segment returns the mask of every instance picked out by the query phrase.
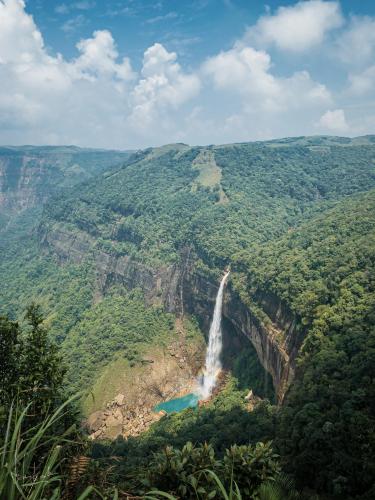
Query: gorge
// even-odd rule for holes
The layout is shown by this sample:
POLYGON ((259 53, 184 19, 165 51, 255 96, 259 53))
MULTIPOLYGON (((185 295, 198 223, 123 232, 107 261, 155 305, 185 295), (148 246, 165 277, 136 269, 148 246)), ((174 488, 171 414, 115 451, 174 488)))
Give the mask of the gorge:
MULTIPOLYGON (((185 243, 177 251, 171 248, 167 257, 158 256, 155 263, 150 261, 153 243, 151 235, 141 236, 142 224, 155 225, 158 219, 171 225, 166 234, 158 236, 168 242, 174 226, 167 212, 154 217, 147 207, 140 210, 134 197, 133 205, 129 207, 136 185, 129 191, 134 179, 138 184, 144 174, 150 175, 155 190, 166 190, 162 175, 173 175, 170 185, 183 182, 182 199, 186 212, 191 209, 183 190, 188 190, 191 201, 208 215, 212 209, 213 220, 227 213, 226 217, 232 217, 230 205, 237 212, 236 202, 228 203, 231 198, 237 196, 248 182, 248 189, 252 190, 253 177, 256 172, 266 176, 262 163, 258 158, 272 153, 268 160, 278 169, 279 162, 278 155, 291 151, 306 162, 306 154, 311 156, 311 165, 322 157, 321 147, 329 148, 333 157, 339 157, 343 151, 358 150, 355 140, 349 149, 332 139, 326 140, 305 140, 297 139, 285 148, 283 143, 270 145, 237 147, 236 156, 237 165, 244 161, 254 162, 246 177, 241 177, 239 186, 234 189, 227 182, 236 182, 228 163, 235 148, 229 147, 224 160, 223 147, 214 149, 204 156, 201 149, 178 145, 136 154, 127 166, 104 174, 100 187, 96 184, 67 192, 63 216, 59 215, 59 199, 48 207, 36 231, 39 246, 47 255, 51 255, 63 265, 80 265, 89 260, 95 276, 95 294, 101 298, 114 286, 123 286, 130 291, 140 287, 147 304, 162 305, 165 310, 178 315, 191 314, 197 316, 204 330, 208 332, 210 313, 214 306, 216 293, 216 265, 208 264, 213 270, 204 269, 199 262, 211 260, 205 254, 205 243, 197 232, 194 245, 185 243), (190 159, 198 158, 206 158, 210 169, 216 157, 214 184, 203 189, 198 184, 196 193, 191 192, 190 175, 190 159), (218 167, 221 172, 221 186, 227 199, 225 204, 213 197, 206 208, 206 198, 215 195, 218 167), (108 193, 118 197, 118 202, 108 211, 108 193), (135 255, 134 248, 145 248, 152 245, 145 258, 141 258, 138 249, 135 255), (127 191, 130 196, 127 207, 115 206, 125 200, 127 191), (69 203, 76 207, 73 220, 69 214, 69 203), (125 193, 116 195, 116 188, 124 185, 125 193), (88 191, 93 189, 101 191, 93 199, 88 191), (95 205, 102 204, 102 221, 95 205), (179 174, 174 167, 176 160, 182 170, 179 174), (176 256, 174 264, 167 261, 172 254, 176 256), (248 161, 244 155, 250 153, 248 161)), ((278 400, 281 401, 293 377, 296 359, 305 334, 297 311, 292 312, 290 306, 272 290, 259 287, 249 294, 236 285, 244 279, 241 266, 234 266, 232 284, 228 287, 227 298, 223 305, 223 314, 237 330, 251 341, 264 368, 271 374, 278 400)), ((262 219, 268 221, 271 211, 276 234, 288 218, 281 220, 272 207, 268 184, 261 185, 267 204, 257 199, 260 193, 256 192, 255 197, 263 208, 254 240, 258 242, 264 226, 262 219)), ((203 160, 194 163, 193 178, 199 174, 199 168, 206 168, 203 160)), ((243 234, 254 235, 254 227, 241 227, 243 234)), ((316 195, 316 188, 312 185, 306 202, 316 195)), ((205 235, 206 241, 216 237, 214 227, 210 226, 213 233, 205 235)), ((372 182, 364 170, 360 182, 372 182)), ((232 230, 233 224, 224 222, 223 231, 232 230)), ((366 155, 372 151, 371 146, 361 146, 366 155)), ((307 203, 299 199, 303 193, 297 193, 295 200, 299 203, 307 203)), ((255 206, 252 202, 248 207, 250 218, 255 206)), ((235 247, 228 252, 235 257, 237 251, 235 247)), ((334 169, 326 173, 337 178, 334 169)), ((186 213, 181 221, 189 220, 190 215, 186 213)), ((345 178, 340 181, 346 190, 345 178)), ((218 242, 217 255, 222 251, 218 242)), ((232 238, 231 245, 236 244, 236 238, 232 238)), ((181 239, 178 228, 175 235, 181 239)), ((287 175, 285 181, 291 182, 287 175)))
MULTIPOLYGON (((341 411, 343 400, 362 419, 356 397, 365 406, 370 404, 371 355, 373 288, 372 276, 375 208, 374 137, 357 138, 303 137, 268 142, 199 147, 178 144, 136 152, 110 167, 114 152, 102 157, 103 168, 85 173, 95 158, 80 150, 80 158, 64 172, 59 190, 38 195, 45 169, 35 186, 29 179, 31 172, 21 168, 16 183, 0 183, 5 216, 1 232, 0 279, 5 285, 0 301, 1 312, 22 321, 24 306, 33 301, 41 305, 50 337, 59 345, 67 368, 67 385, 71 391, 84 389, 88 395, 81 400, 81 410, 89 425, 92 440, 124 438, 126 453, 140 453, 140 459, 164 444, 212 441, 221 449, 232 444, 275 439, 279 450, 296 473, 313 484, 316 473, 330 489, 339 473, 353 481, 349 465, 344 471, 341 458, 330 469, 320 466, 332 453, 321 455, 320 432, 333 437, 326 442, 329 448, 346 441, 340 429, 353 425, 352 415, 341 411), (200 369, 204 366, 207 340, 206 371, 201 390, 204 396, 213 395, 206 406, 163 417, 152 411, 155 406, 194 394, 200 369), (218 392, 213 391, 222 331, 224 377, 218 392), (307 467, 303 456, 307 445, 320 467, 307 467), (70 180, 70 169, 79 174, 70 180), (230 277, 221 273, 230 266, 230 277), (342 383, 353 388, 345 393, 342 383)), ((61 168, 46 156, 43 160, 48 176, 61 168)), ((17 149, 15 163, 29 164, 17 149)), ((371 438, 351 432, 360 443, 371 438)), ((3 177, 9 178, 8 166, 3 177)), ((191 399, 186 406, 196 405, 191 399)))
POLYGON ((0 0, 0 500, 375 500, 375 0, 107 0, 0 0))

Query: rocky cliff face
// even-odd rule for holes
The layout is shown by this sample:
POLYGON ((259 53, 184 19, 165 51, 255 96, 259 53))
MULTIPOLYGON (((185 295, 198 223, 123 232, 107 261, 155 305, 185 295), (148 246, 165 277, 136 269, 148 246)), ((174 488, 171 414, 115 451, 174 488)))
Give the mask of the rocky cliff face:
MULTIPOLYGON (((261 303, 257 303, 268 316, 269 320, 266 325, 245 305, 229 280, 226 290, 223 308, 223 314, 237 330, 248 338, 254 347, 262 366, 269 372, 272 377, 278 401, 281 402, 289 385, 293 378, 294 374, 295 357, 298 352, 297 344, 292 341, 295 332, 296 320, 284 304, 271 294, 263 293, 261 303)), ((198 316, 208 328, 214 306, 218 285, 190 267, 189 272, 185 273, 185 279, 182 285, 184 290, 183 295, 186 310, 198 316)))
MULTIPOLYGON (((183 314, 187 312, 198 317, 205 331, 208 331, 218 287, 218 283, 197 271, 193 260, 180 265, 170 266, 165 265, 153 268, 133 260, 126 256, 116 257, 95 249, 95 239, 85 232, 71 233, 61 229, 47 230, 41 228, 40 237, 43 246, 56 255, 62 262, 67 261, 80 262, 90 254, 94 261, 97 272, 98 285, 102 294, 113 284, 120 284, 129 289, 141 288, 148 302, 163 305, 167 311, 183 314)), ((237 331, 246 336, 253 345, 264 368, 271 374, 278 399, 281 403, 287 388, 294 376, 295 359, 303 336, 297 333, 298 322, 286 305, 271 293, 258 292, 254 299, 268 319, 267 323, 261 321, 258 316, 247 307, 229 281, 226 291, 223 313, 237 331)))
POLYGON ((12 212, 18 212, 44 202, 48 194, 49 189, 41 189, 42 181, 44 178, 47 185, 50 179, 46 179, 45 165, 45 159, 41 159, 37 162, 31 157, 27 155, 10 154, 6 155, 4 152, 0 157, 0 209, 12 212))
POLYGON ((99 289, 99 293, 104 294, 111 285, 117 284, 122 285, 128 289, 141 288, 148 303, 163 305, 168 312, 175 312, 181 308, 179 300, 180 294, 181 268, 177 266, 161 266, 154 268, 135 261, 126 256, 114 256, 95 248, 95 239, 86 232, 72 233, 62 229, 47 230, 40 226, 39 236, 42 246, 52 253, 63 263, 67 261, 76 263, 80 263, 89 256, 93 259, 97 273, 97 282, 99 289))
POLYGON ((129 156, 128 152, 105 151, 78 148, 74 147, 36 147, 27 146, 23 147, 6 147, 0 148, 0 230, 2 218, 4 225, 10 219, 26 210, 43 205, 49 197, 55 194, 62 188, 70 187, 89 178, 114 165, 124 162, 129 156))

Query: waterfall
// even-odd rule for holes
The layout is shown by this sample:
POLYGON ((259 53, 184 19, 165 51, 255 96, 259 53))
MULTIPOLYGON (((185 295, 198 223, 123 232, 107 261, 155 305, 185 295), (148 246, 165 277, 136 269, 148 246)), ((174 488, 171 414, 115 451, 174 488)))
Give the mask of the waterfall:
POLYGON ((220 286, 217 294, 213 317, 209 333, 209 340, 206 357, 204 373, 198 389, 199 394, 203 399, 207 399, 211 394, 216 384, 217 377, 221 369, 221 364, 220 357, 222 349, 222 336, 221 325, 222 309, 224 285, 229 274, 229 270, 221 280, 220 286))

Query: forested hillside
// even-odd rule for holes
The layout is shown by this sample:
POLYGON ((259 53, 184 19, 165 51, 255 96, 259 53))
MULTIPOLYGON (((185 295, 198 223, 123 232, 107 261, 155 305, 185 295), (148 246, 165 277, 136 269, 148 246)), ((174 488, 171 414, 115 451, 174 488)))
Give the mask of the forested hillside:
POLYGON ((256 288, 270 289, 288 303, 298 316, 306 334, 300 355, 296 378, 289 391, 281 412, 280 426, 276 434, 281 450, 302 485, 306 480, 324 490, 331 488, 344 496, 346 488, 359 492, 371 487, 375 471, 375 465, 370 455, 374 449, 375 409, 374 405, 375 357, 375 190, 336 202, 334 207, 320 213, 274 242, 254 248, 247 256, 241 255, 246 262, 247 278, 241 282, 247 284, 247 294, 256 296, 256 288))
POLYGON ((117 172, 103 175, 100 179, 87 184, 54 201, 45 212, 44 224, 62 223, 71 231, 84 230, 94 237, 98 246, 120 255, 125 254, 147 261, 154 259, 165 262, 175 261, 182 246, 191 241, 205 262, 221 266, 232 257, 233 253, 243 248, 247 249, 257 242, 267 241, 279 236, 304 216, 309 211, 343 196, 366 190, 375 185, 374 160, 374 147, 370 144, 359 146, 333 144, 328 146, 317 145, 312 141, 312 145, 304 146, 280 143, 253 143, 207 148, 189 148, 183 145, 142 152, 132 157, 129 163, 117 172))
POLYGON ((59 344, 67 366, 68 390, 91 389, 99 405, 85 397, 81 400, 86 413, 112 403, 123 381, 157 376, 148 387, 151 402, 180 392, 180 385, 169 386, 164 373, 189 385, 198 373, 203 341, 210 320, 219 277, 228 265, 231 272, 224 305, 227 372, 222 391, 206 406, 166 417, 110 448, 98 444, 95 453, 105 458, 134 456, 134 463, 119 460, 119 478, 123 466, 125 482, 131 479, 137 467, 147 467, 149 452, 159 452, 164 445, 182 446, 188 440, 198 443, 211 442, 220 458, 231 444, 254 444, 259 440, 272 440, 285 471, 292 474, 298 487, 339 498, 370 498, 374 494, 375 460, 375 384, 375 289, 375 136, 352 139, 329 137, 301 137, 275 141, 198 147, 176 144, 137 152, 121 163, 105 170, 104 160, 78 184, 68 181, 48 197, 31 233, 20 223, 2 248, 0 313, 21 319, 26 306, 33 301, 41 304, 50 337, 59 344), (251 405, 243 399, 251 388, 255 393, 251 405), (273 388, 279 405, 274 407, 273 388), (259 402, 266 396, 272 401, 259 402))

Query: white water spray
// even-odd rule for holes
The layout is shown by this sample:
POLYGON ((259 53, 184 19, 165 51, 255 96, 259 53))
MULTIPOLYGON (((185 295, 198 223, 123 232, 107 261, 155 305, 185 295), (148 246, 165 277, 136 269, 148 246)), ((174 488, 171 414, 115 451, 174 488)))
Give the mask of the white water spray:
POLYGON ((221 369, 221 364, 220 357, 222 349, 222 334, 221 327, 222 309, 224 285, 229 274, 229 270, 221 280, 220 286, 217 294, 213 317, 209 333, 209 342, 206 355, 205 368, 203 377, 199 385, 198 391, 200 396, 204 399, 207 399, 211 394, 216 384, 217 377, 221 369))

